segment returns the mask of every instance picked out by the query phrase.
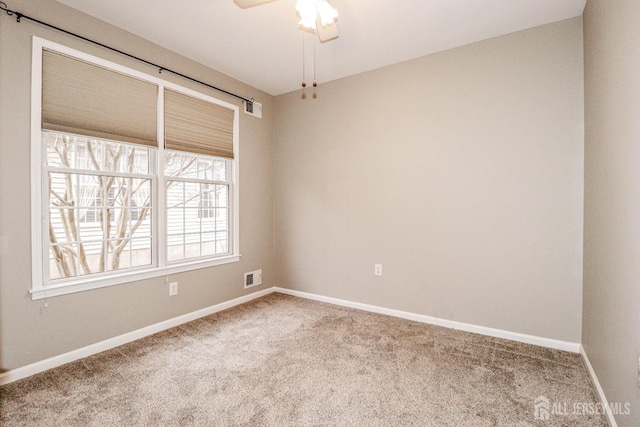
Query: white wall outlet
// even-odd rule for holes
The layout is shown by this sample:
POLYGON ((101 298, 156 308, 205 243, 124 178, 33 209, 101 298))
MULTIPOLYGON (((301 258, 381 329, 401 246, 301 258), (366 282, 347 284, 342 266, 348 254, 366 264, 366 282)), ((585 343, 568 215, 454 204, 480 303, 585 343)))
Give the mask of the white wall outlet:
POLYGON ((249 288, 255 286, 261 285, 262 283, 262 269, 250 272, 244 274, 244 289, 249 288))
POLYGON ((173 296, 178 294, 178 282, 170 282, 169 285, 169 296, 173 296))
POLYGON ((382 270, 382 264, 375 264, 374 267, 374 274, 377 276, 381 276, 383 275, 382 270))

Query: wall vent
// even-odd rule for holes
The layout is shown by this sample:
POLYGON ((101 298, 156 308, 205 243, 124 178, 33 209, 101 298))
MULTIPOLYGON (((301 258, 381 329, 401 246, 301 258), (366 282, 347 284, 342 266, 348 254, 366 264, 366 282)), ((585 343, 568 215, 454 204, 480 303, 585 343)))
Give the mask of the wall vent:
POLYGON ((261 285, 262 283, 262 269, 251 272, 245 273, 244 276, 244 288, 249 288, 255 286, 261 285))
POLYGON ((254 101, 253 102, 243 101, 244 108, 244 112, 249 115, 259 118, 262 118, 262 104, 258 102, 254 101))

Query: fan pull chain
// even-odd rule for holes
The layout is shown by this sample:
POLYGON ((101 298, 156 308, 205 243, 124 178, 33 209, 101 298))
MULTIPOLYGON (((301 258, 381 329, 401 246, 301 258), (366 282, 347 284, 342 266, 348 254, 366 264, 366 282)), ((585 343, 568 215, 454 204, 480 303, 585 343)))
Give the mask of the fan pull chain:
POLYGON ((306 87, 305 76, 305 34, 303 30, 302 35, 302 88, 306 87))
MULTIPOLYGON (((306 34, 303 30, 302 35, 302 81, 301 85, 304 89, 307 86, 306 81, 306 34)), ((313 83, 313 87, 317 87, 316 70, 317 72, 316 61, 316 46, 317 42, 313 36, 313 83)))
POLYGON ((317 87, 316 74, 316 37, 314 37, 313 46, 313 87, 317 87))

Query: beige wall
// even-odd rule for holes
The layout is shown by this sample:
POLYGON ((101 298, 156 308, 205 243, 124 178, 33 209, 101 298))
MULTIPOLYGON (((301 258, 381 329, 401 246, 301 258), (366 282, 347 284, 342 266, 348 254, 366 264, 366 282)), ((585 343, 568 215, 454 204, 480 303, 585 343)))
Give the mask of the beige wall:
POLYGON ((277 286, 484 326, 577 343, 581 338, 583 186, 583 89, 582 20, 575 18, 447 51, 326 84, 313 88, 276 97, 274 182, 277 286), (384 277, 374 277, 374 262, 383 264, 384 277))
POLYGON ((585 73, 585 190, 583 344, 608 400, 632 404, 632 415, 615 417, 619 426, 637 426, 640 419, 640 389, 638 385, 638 359, 640 355, 640 11, 640 3, 636 0, 596 1, 588 0, 584 15, 585 73))
MULTIPOLYGON (((247 97, 254 97, 264 105, 264 118, 260 120, 240 113, 240 246, 242 257, 240 262, 170 276, 179 282, 179 295, 170 298, 164 277, 48 299, 49 308, 43 308, 44 301, 32 301, 28 293, 31 278, 30 247, 30 87, 31 35, 36 35, 157 76, 157 70, 116 54, 24 20, 19 25, 14 19, 5 16, 0 19, 0 343, 0 370, 12 369, 75 349, 152 324, 249 293, 243 289, 243 273, 262 268, 264 286, 250 289, 254 291, 273 285, 272 139, 273 97, 116 28, 61 5, 53 0, 12 1, 10 7, 23 13, 94 39, 247 97)), ((239 101, 164 72, 165 79, 239 105, 239 101)))

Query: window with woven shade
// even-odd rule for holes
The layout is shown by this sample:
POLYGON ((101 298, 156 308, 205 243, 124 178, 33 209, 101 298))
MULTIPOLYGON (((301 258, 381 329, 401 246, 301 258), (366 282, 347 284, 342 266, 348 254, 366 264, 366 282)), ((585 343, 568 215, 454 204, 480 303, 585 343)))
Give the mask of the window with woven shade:
POLYGON ((164 95, 165 139, 165 148, 174 150, 219 157, 230 158, 234 157, 233 147, 234 111, 223 106, 165 88, 164 95))
POLYGON ((147 74, 41 39, 34 37, 32 116, 33 120, 32 153, 33 176, 32 185, 32 225, 34 270, 32 292, 34 299, 80 291, 237 261, 239 257, 237 241, 237 185, 238 107, 147 74))

